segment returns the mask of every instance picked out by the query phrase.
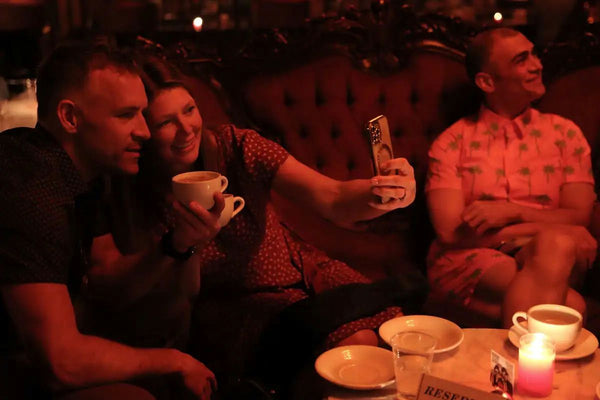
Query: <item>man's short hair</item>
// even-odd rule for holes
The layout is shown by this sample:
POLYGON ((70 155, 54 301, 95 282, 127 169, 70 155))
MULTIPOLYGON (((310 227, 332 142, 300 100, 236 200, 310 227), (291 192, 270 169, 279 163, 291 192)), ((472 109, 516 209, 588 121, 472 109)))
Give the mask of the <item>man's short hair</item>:
POLYGON ((519 34, 519 32, 509 28, 497 27, 484 30, 473 37, 466 51, 465 60, 465 65, 468 76, 471 82, 473 82, 477 73, 481 72, 489 60, 494 42, 498 37, 511 37, 519 34))
POLYGON ((70 90, 84 87, 90 71, 111 67, 139 75, 137 68, 128 55, 105 44, 100 44, 92 42, 70 42, 59 45, 43 62, 38 69, 37 83, 38 119, 44 119, 50 116, 51 111, 55 108, 61 98, 70 90))

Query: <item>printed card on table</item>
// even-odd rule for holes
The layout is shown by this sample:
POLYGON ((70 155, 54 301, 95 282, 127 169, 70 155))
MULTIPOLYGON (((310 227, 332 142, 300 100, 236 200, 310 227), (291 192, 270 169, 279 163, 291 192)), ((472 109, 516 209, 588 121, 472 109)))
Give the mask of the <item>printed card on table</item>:
POLYGON ((513 392, 515 377, 515 365, 511 362, 493 350, 491 350, 491 364, 490 381, 493 387, 512 396, 513 392))
POLYGON ((430 400, 437 399, 460 400, 500 400, 504 398, 500 394, 490 393, 454 382, 430 375, 426 374, 423 377, 416 400, 430 400))

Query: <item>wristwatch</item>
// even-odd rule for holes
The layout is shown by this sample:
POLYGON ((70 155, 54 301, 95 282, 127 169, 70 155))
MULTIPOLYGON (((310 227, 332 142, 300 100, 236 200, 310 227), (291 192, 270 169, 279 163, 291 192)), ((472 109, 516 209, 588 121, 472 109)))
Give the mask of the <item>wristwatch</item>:
POLYGON ((189 259, 197 251, 196 246, 192 246, 188 248, 185 252, 180 252, 176 250, 173 246, 173 232, 169 229, 162 237, 160 243, 162 251, 166 255, 180 261, 184 261, 189 259))

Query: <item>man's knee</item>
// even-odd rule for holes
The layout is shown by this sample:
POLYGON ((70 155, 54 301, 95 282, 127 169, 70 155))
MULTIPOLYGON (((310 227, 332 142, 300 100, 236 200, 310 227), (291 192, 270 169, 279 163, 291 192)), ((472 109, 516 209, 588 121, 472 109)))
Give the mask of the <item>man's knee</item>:
POLYGON ((533 240, 533 252, 536 257, 550 257, 554 258, 558 257, 566 259, 575 259, 577 245, 572 237, 566 233, 561 232, 557 230, 551 230, 547 231, 542 231, 535 236, 533 240))
POLYGON ((577 245, 571 236, 565 233, 555 230, 539 232, 532 240, 531 259, 529 264, 537 269, 541 269, 539 278, 543 279, 552 280, 558 279, 563 280, 567 280, 570 274, 576 259, 577 245))

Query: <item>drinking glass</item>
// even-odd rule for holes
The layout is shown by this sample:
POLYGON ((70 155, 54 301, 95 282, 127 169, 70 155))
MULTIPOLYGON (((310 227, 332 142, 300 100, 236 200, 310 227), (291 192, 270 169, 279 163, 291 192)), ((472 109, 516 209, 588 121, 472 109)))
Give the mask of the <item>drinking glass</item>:
POLYGON ((424 373, 429 373, 437 340, 432 336, 423 332, 411 331, 407 331, 398 333, 391 338, 391 343, 394 360, 394 367, 398 398, 401 399, 415 399, 424 373))

